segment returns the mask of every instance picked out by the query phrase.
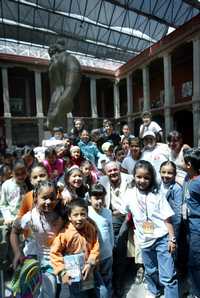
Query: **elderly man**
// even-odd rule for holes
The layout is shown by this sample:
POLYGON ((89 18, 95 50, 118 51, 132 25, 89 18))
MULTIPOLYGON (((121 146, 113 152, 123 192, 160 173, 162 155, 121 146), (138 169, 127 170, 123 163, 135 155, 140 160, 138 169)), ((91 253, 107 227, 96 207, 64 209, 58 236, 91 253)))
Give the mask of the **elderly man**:
POLYGON ((128 231, 123 211, 123 198, 127 188, 131 187, 131 183, 133 179, 133 176, 121 172, 118 163, 111 161, 106 163, 104 168, 106 175, 101 177, 100 178, 100 182, 105 188, 107 192, 105 199, 105 203, 107 208, 111 209, 113 218, 113 227, 115 239, 115 245, 113 253, 113 286, 116 297, 122 297, 123 293, 123 279, 125 271, 127 244, 128 231))

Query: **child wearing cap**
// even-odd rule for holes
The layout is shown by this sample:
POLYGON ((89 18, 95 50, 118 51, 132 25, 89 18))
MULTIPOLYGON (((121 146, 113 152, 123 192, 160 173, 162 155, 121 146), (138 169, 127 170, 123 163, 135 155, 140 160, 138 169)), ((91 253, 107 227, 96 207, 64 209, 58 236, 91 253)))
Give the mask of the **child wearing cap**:
POLYGON ((105 166, 106 162, 111 161, 114 159, 113 153, 114 147, 112 143, 110 142, 105 142, 104 144, 103 142, 102 148, 101 146, 103 152, 102 156, 99 158, 98 163, 98 169, 103 172, 104 164, 105 166))
POLYGON ((150 162, 153 166, 156 172, 157 177, 157 181, 160 182, 161 181, 160 176, 160 167, 162 163, 168 160, 168 152, 165 152, 162 147, 157 144, 156 135, 151 131, 146 131, 143 136, 143 140, 142 138, 144 148, 143 149, 142 155, 142 159, 150 162))

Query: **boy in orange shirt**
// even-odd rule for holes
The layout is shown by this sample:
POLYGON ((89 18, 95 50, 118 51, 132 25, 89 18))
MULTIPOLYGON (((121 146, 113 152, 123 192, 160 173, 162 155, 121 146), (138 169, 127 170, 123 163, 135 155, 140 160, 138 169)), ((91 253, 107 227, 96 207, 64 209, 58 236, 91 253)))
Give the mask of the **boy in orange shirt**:
MULTIPOLYGON (((51 252, 51 262, 54 269, 55 274, 57 274, 63 284, 68 284, 70 292, 70 298, 75 297, 87 297, 87 292, 82 290, 82 282, 86 280, 97 264, 99 260, 99 244, 97 236, 97 231, 95 225, 91 223, 88 219, 88 207, 83 199, 76 199, 71 202, 68 206, 68 214, 69 222, 67 226, 61 231, 55 239, 52 245, 51 252), (66 263, 64 257, 67 256, 73 257, 75 258, 78 254, 83 255, 83 263, 80 267, 80 281, 71 274, 72 264, 71 268, 67 269, 65 265, 66 263)), ((77 265, 77 261, 75 261, 74 266, 77 265)))

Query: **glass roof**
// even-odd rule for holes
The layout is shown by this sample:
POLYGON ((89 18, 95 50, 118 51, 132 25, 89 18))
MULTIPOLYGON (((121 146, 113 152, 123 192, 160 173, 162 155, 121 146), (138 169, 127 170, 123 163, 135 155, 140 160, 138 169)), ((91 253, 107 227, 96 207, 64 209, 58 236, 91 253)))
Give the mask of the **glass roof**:
POLYGON ((82 64, 110 69, 114 69, 126 62, 186 22, 199 13, 200 9, 200 2, 197 0, 1 0, 0 9, 0 52, 12 53, 23 55, 34 56, 42 58, 48 58, 47 48, 56 41, 58 37, 64 37, 67 51, 76 55, 82 64))

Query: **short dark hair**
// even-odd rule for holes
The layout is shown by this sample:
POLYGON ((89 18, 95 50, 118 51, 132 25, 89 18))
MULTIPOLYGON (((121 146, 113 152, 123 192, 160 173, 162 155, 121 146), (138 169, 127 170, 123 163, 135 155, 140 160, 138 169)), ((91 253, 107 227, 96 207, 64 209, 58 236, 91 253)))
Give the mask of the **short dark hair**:
POLYGON ((68 206, 68 216, 70 216, 74 208, 75 209, 77 207, 84 208, 88 214, 88 205, 84 199, 78 198, 73 200, 68 204, 67 208, 68 206))
POLYGON ((176 165, 173 161, 167 160, 168 161, 164 161, 160 166, 160 172, 161 170, 161 169, 163 166, 170 165, 173 167, 174 173, 176 176, 176 165))
POLYGON ((64 133, 64 131, 63 127, 54 127, 53 129, 53 133, 58 132, 64 133))
POLYGON ((100 183, 96 183, 94 184, 93 184, 89 190, 89 195, 92 196, 97 196, 106 195, 106 191, 105 187, 101 184, 100 183))
POLYGON ((190 163, 193 169, 197 172, 199 172, 200 170, 200 148, 187 148, 189 149, 184 149, 183 152, 183 157, 186 164, 189 163, 190 163))
POLYGON ((57 155, 56 151, 54 147, 50 147, 46 149, 45 152, 45 158, 49 157, 51 155, 57 155))
POLYGON ((171 142, 172 139, 175 138, 178 140, 182 140, 182 134, 179 132, 175 130, 174 130, 170 132, 167 137, 167 141, 170 142, 171 142))
POLYGON ((141 114, 142 118, 144 117, 148 117, 152 118, 152 115, 150 111, 146 111, 142 112, 142 116, 141 114))

